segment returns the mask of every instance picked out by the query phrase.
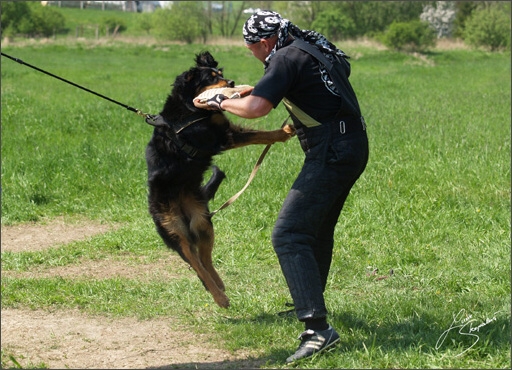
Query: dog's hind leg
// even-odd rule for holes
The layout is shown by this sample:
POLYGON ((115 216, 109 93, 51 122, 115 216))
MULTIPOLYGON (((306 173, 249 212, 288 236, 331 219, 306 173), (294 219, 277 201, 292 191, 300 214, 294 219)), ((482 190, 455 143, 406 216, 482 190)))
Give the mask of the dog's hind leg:
POLYGON ((195 241, 193 245, 189 244, 187 248, 181 248, 192 267, 196 272, 206 288, 212 295, 216 303, 221 307, 227 308, 229 305, 229 299, 224 292, 225 289, 224 284, 212 264, 212 255, 214 235, 213 227, 205 205, 200 202, 189 200, 187 210, 192 211, 188 216, 190 217, 190 225, 191 239, 195 241))
MULTIPOLYGON (((200 246, 197 245, 197 240, 205 236, 195 232, 191 233, 190 227, 198 228, 198 222, 208 224, 213 228, 211 222, 207 216, 197 219, 191 216, 195 214, 184 215, 180 210, 182 207, 175 205, 166 210, 161 210, 153 215, 158 232, 168 247, 178 252, 179 254, 194 270, 206 289, 211 293, 215 301, 220 307, 227 308, 229 305, 229 299, 219 287, 215 278, 219 278, 216 273, 212 276, 201 260, 200 246)), ((196 208, 196 215, 198 210, 204 211, 204 205, 194 201, 188 204, 196 208)), ((213 235, 213 229, 211 234, 213 235)))
POLYGON ((223 171, 222 171, 216 166, 212 166, 212 170, 213 172, 211 177, 207 183, 201 189, 202 192, 208 201, 209 200, 213 199, 221 183, 224 179, 226 177, 223 171))
POLYGON ((213 297, 215 301, 220 307, 225 308, 229 307, 229 299, 223 291, 218 287, 217 282, 213 278, 213 277, 203 264, 196 250, 195 251, 196 246, 192 246, 189 242, 182 239, 180 242, 182 250, 183 255, 188 261, 190 265, 195 271, 205 287, 209 291, 213 297))
POLYGON ((202 212, 198 212, 192 216, 190 224, 190 229, 193 234, 197 236, 197 242, 195 243, 200 261, 215 282, 218 288, 223 291, 225 290, 225 286, 222 280, 213 266, 212 255, 214 243, 214 232, 213 225, 210 218, 207 214, 207 209, 203 209, 202 212))
POLYGON ((214 233, 213 226, 210 221, 202 223, 201 228, 198 232, 200 236, 198 240, 197 246, 199 254, 199 257, 203 265, 217 285, 220 290, 225 291, 225 286, 222 280, 213 265, 212 257, 212 253, 214 244, 214 233))
POLYGON ((229 307, 229 299, 223 291, 219 287, 210 272, 206 269, 196 251, 192 251, 193 247, 189 245, 182 245, 184 255, 185 255, 191 266, 196 272, 199 278, 203 283, 205 287, 212 295, 214 300, 220 307, 225 308, 229 307))

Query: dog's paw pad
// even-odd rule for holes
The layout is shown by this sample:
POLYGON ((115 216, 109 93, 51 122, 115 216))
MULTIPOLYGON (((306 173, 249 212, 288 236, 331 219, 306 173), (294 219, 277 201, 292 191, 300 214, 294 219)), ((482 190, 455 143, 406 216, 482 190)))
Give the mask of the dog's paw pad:
POLYGON ((218 299, 216 302, 221 308, 228 308, 230 305, 230 301, 228 297, 226 296, 223 297, 218 299))
POLYGON ((283 127, 283 131, 284 131, 288 134, 293 136, 294 134, 295 136, 295 131, 296 131, 293 125, 286 125, 283 127))

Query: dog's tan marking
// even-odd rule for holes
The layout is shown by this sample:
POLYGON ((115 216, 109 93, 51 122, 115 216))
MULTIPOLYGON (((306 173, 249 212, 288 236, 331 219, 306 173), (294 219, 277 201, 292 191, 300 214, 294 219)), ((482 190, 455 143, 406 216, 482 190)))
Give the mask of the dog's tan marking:
POLYGON ((213 266, 212 256, 211 258, 214 242, 214 233, 213 226, 209 218, 209 214, 205 204, 199 201, 189 194, 182 194, 179 199, 178 203, 169 204, 167 212, 160 214, 160 223, 165 229, 169 235, 174 235, 177 237, 181 252, 187 261, 197 274, 218 305, 224 308, 229 307, 229 298, 224 294, 225 285, 213 266))
POLYGON ((234 147, 229 149, 237 148, 249 145, 258 144, 266 144, 264 145, 273 144, 276 142, 284 142, 286 141, 295 135, 295 131, 294 127, 290 125, 287 125, 280 129, 272 131, 266 131, 250 130, 241 132, 237 132, 233 133, 234 147))
POLYGON ((192 197, 188 197, 182 200, 187 203, 184 208, 190 221, 189 229, 198 239, 197 248, 199 255, 199 257, 207 271, 211 273, 212 277, 215 281, 221 290, 224 290, 224 284, 219 276, 213 267, 211 255, 213 250, 214 240, 214 230, 210 218, 208 210, 203 203, 199 202, 192 197))
POLYGON ((229 307, 229 299, 216 283, 212 276, 203 264, 197 253, 187 240, 181 234, 180 239, 180 243, 183 253, 185 257, 189 262, 191 266, 196 272, 198 276, 212 295, 216 303, 221 307, 225 308, 229 307))
POLYGON ((290 125, 286 125, 283 127, 283 131, 284 131, 290 135, 294 136, 295 134, 295 130, 294 126, 290 125))

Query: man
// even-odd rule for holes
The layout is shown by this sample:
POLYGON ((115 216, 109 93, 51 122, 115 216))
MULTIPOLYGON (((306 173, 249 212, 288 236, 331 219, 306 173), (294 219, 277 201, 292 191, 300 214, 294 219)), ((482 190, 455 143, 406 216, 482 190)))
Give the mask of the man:
POLYGON ((303 167, 285 200, 272 233, 272 242, 290 291, 298 320, 305 323, 305 330, 300 336, 301 343, 295 353, 286 359, 287 363, 308 357, 329 347, 339 341, 339 335, 327 321, 327 312, 323 296, 332 259, 334 229, 345 201, 353 185, 365 169, 368 159, 368 144, 365 121, 362 117, 356 97, 348 80, 350 68, 346 55, 319 33, 307 30, 301 30, 276 12, 260 11, 251 16, 244 25, 243 34, 247 48, 265 65, 265 73, 249 95, 240 99, 228 99, 222 95, 216 95, 207 102, 208 109, 224 110, 244 118, 255 118, 265 116, 282 101, 292 117, 305 157, 303 167), (323 64, 316 57, 300 48, 300 39, 322 51, 323 64), (332 63, 341 63, 338 69, 342 74, 333 78, 326 68, 332 63))

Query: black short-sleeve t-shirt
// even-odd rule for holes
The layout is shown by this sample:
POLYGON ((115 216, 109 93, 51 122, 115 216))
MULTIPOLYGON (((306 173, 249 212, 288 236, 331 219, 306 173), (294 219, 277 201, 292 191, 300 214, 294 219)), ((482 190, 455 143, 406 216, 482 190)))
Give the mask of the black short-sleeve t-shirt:
POLYGON ((336 115, 340 108, 341 104, 341 98, 328 90, 322 78, 318 61, 309 54, 297 48, 286 46, 276 51, 269 63, 262 78, 256 85, 251 95, 262 97, 270 101, 273 105, 275 109, 283 98, 287 98, 308 115, 321 123, 331 119, 336 115))

